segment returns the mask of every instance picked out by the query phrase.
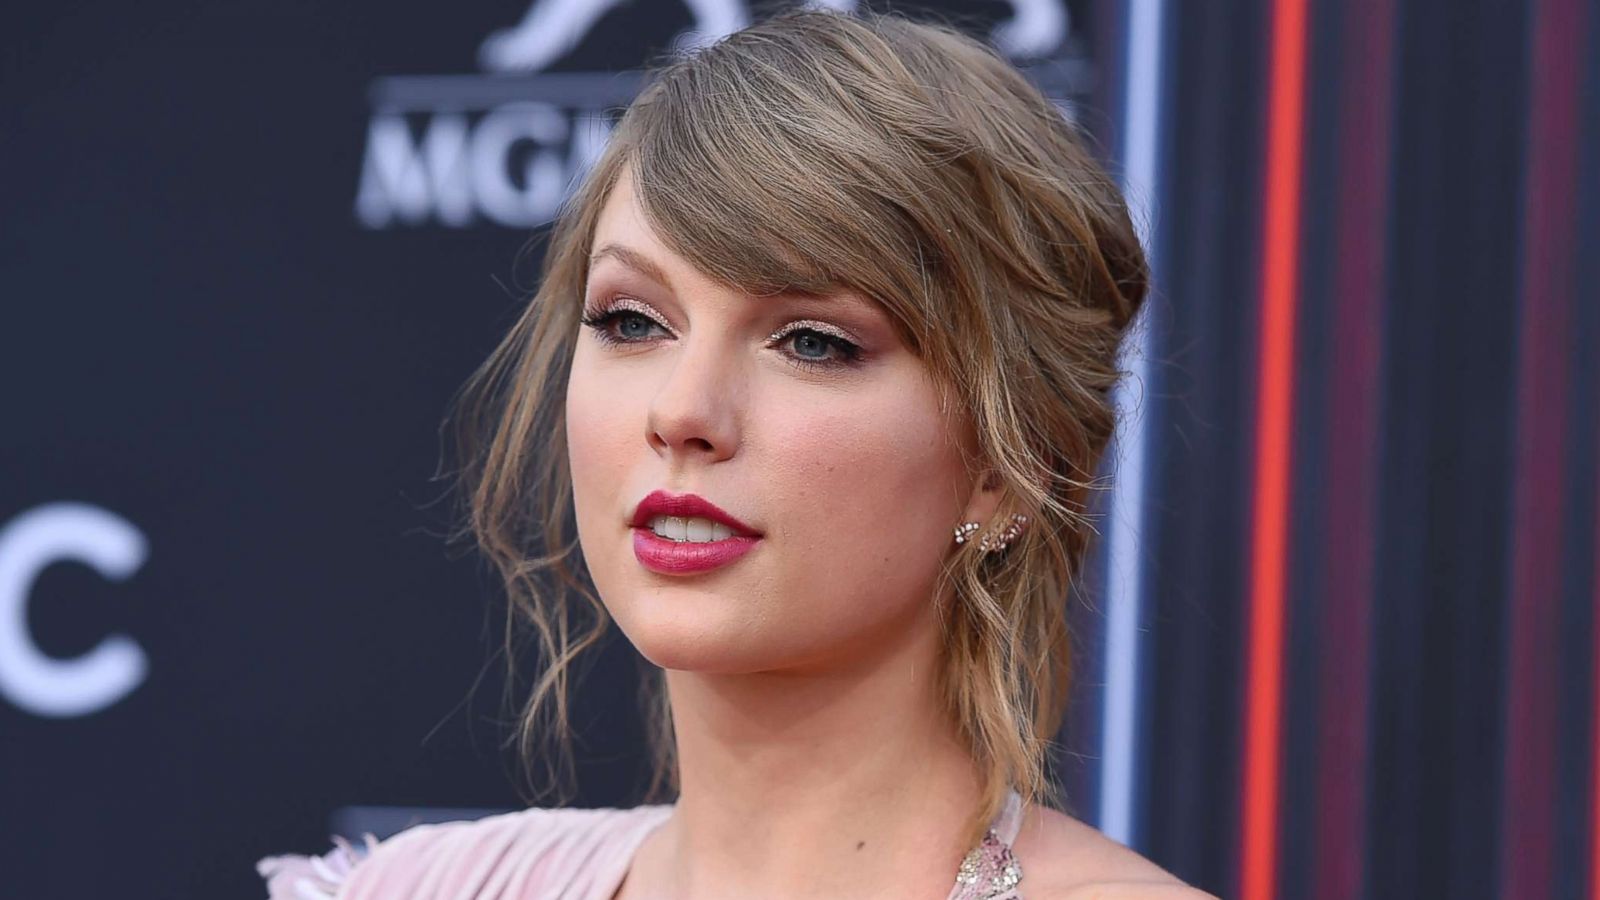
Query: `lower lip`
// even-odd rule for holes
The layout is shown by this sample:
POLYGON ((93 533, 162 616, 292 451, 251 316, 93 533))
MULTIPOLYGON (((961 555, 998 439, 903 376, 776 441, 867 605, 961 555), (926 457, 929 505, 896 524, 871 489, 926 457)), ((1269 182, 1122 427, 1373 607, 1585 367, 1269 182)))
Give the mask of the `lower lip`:
POLYGON ((691 574, 713 570, 732 563, 754 548, 760 537, 734 536, 712 542, 679 542, 660 537, 647 527, 634 527, 633 532, 633 546, 636 557, 645 567, 662 574, 691 574))

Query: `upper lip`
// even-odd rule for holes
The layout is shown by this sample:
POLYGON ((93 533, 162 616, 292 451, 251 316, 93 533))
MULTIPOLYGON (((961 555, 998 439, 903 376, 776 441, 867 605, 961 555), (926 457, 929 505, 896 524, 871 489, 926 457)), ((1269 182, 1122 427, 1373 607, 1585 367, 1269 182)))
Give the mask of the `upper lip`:
POLYGON ((651 519, 658 515, 681 517, 699 517, 722 523, 730 528, 737 535, 759 537, 758 532, 704 498, 691 493, 675 494, 662 490, 656 490, 644 497, 636 508, 631 523, 632 527, 647 527, 651 519))

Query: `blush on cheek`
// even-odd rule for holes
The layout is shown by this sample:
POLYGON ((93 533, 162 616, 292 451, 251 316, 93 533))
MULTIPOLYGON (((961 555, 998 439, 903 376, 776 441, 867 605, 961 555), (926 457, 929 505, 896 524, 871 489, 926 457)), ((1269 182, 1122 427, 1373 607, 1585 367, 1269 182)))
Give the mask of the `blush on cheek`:
POLYGON ((629 426, 628 412, 622 405, 607 399, 602 385, 585 370, 581 353, 569 380, 565 408, 565 433, 574 507, 584 554, 593 569, 606 563, 613 553, 611 538, 626 538, 626 516, 631 512, 622 493, 628 481, 631 441, 642 441, 640 429, 629 426))
POLYGON ((628 400, 639 393, 629 381, 604 377, 594 370, 595 363, 587 358, 587 354, 581 347, 574 361, 566 392, 565 421, 569 456, 573 463, 575 480, 578 465, 604 472, 619 472, 628 464, 628 453, 642 450, 644 437, 643 411, 632 407, 628 400))
POLYGON ((790 424, 775 436, 773 465, 794 470, 804 470, 834 483, 828 493, 853 492, 853 481, 867 486, 906 481, 921 485, 919 492, 934 492, 960 478, 960 457, 938 415, 934 398, 902 390, 886 402, 844 403, 827 414, 812 413, 784 416, 790 424))
POLYGON ((773 430, 769 419, 762 455, 764 503, 775 520, 784 520, 789 549, 806 557, 808 565, 830 567, 846 579, 915 560, 936 564, 944 549, 941 537, 964 505, 962 462, 938 414, 936 399, 899 382, 886 395, 857 398, 822 409, 813 402, 807 414, 781 417, 784 427, 773 430), (836 570, 847 564, 855 573, 836 570))

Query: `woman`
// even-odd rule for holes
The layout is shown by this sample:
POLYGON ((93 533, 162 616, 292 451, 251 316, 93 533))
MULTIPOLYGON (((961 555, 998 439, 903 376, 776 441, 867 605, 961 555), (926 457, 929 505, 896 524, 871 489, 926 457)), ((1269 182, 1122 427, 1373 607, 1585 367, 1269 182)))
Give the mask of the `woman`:
POLYGON ((554 227, 539 294, 462 395, 463 483, 471 533, 500 569, 516 607, 540 634, 547 663, 523 717, 523 737, 564 733, 567 665, 615 620, 657 681, 658 773, 673 801, 624 810, 532 809, 476 820, 421 826, 320 857, 274 856, 258 865, 277 898, 1077 897, 1174 898, 1206 896, 1053 806, 1044 757, 1063 715, 1070 649, 1064 602, 1093 530, 1086 513, 1097 462, 1113 430, 1117 347, 1146 294, 1147 266, 1121 196, 1053 106, 1003 59, 952 29, 893 17, 800 10, 771 17, 653 75, 554 227))

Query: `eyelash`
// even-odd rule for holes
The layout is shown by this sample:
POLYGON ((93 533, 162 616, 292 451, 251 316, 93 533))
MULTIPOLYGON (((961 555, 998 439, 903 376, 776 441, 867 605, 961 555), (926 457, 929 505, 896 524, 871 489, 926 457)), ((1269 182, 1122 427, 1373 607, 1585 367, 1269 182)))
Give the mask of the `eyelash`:
MULTIPOLYGON (((783 354, 793 364, 811 370, 831 370, 858 365, 860 361, 860 349, 858 345, 834 335, 810 328, 800 327, 781 333, 773 333, 772 342, 784 342, 798 335, 809 334, 823 341, 826 345, 839 351, 841 358, 833 360, 824 360, 804 357, 788 353, 783 354)), ((666 326, 645 313, 633 308, 613 306, 590 313, 585 313, 581 320, 582 324, 591 328, 602 343, 613 346, 644 343, 645 339, 622 338, 612 331, 611 324, 625 317, 635 316, 667 331, 666 326)))

